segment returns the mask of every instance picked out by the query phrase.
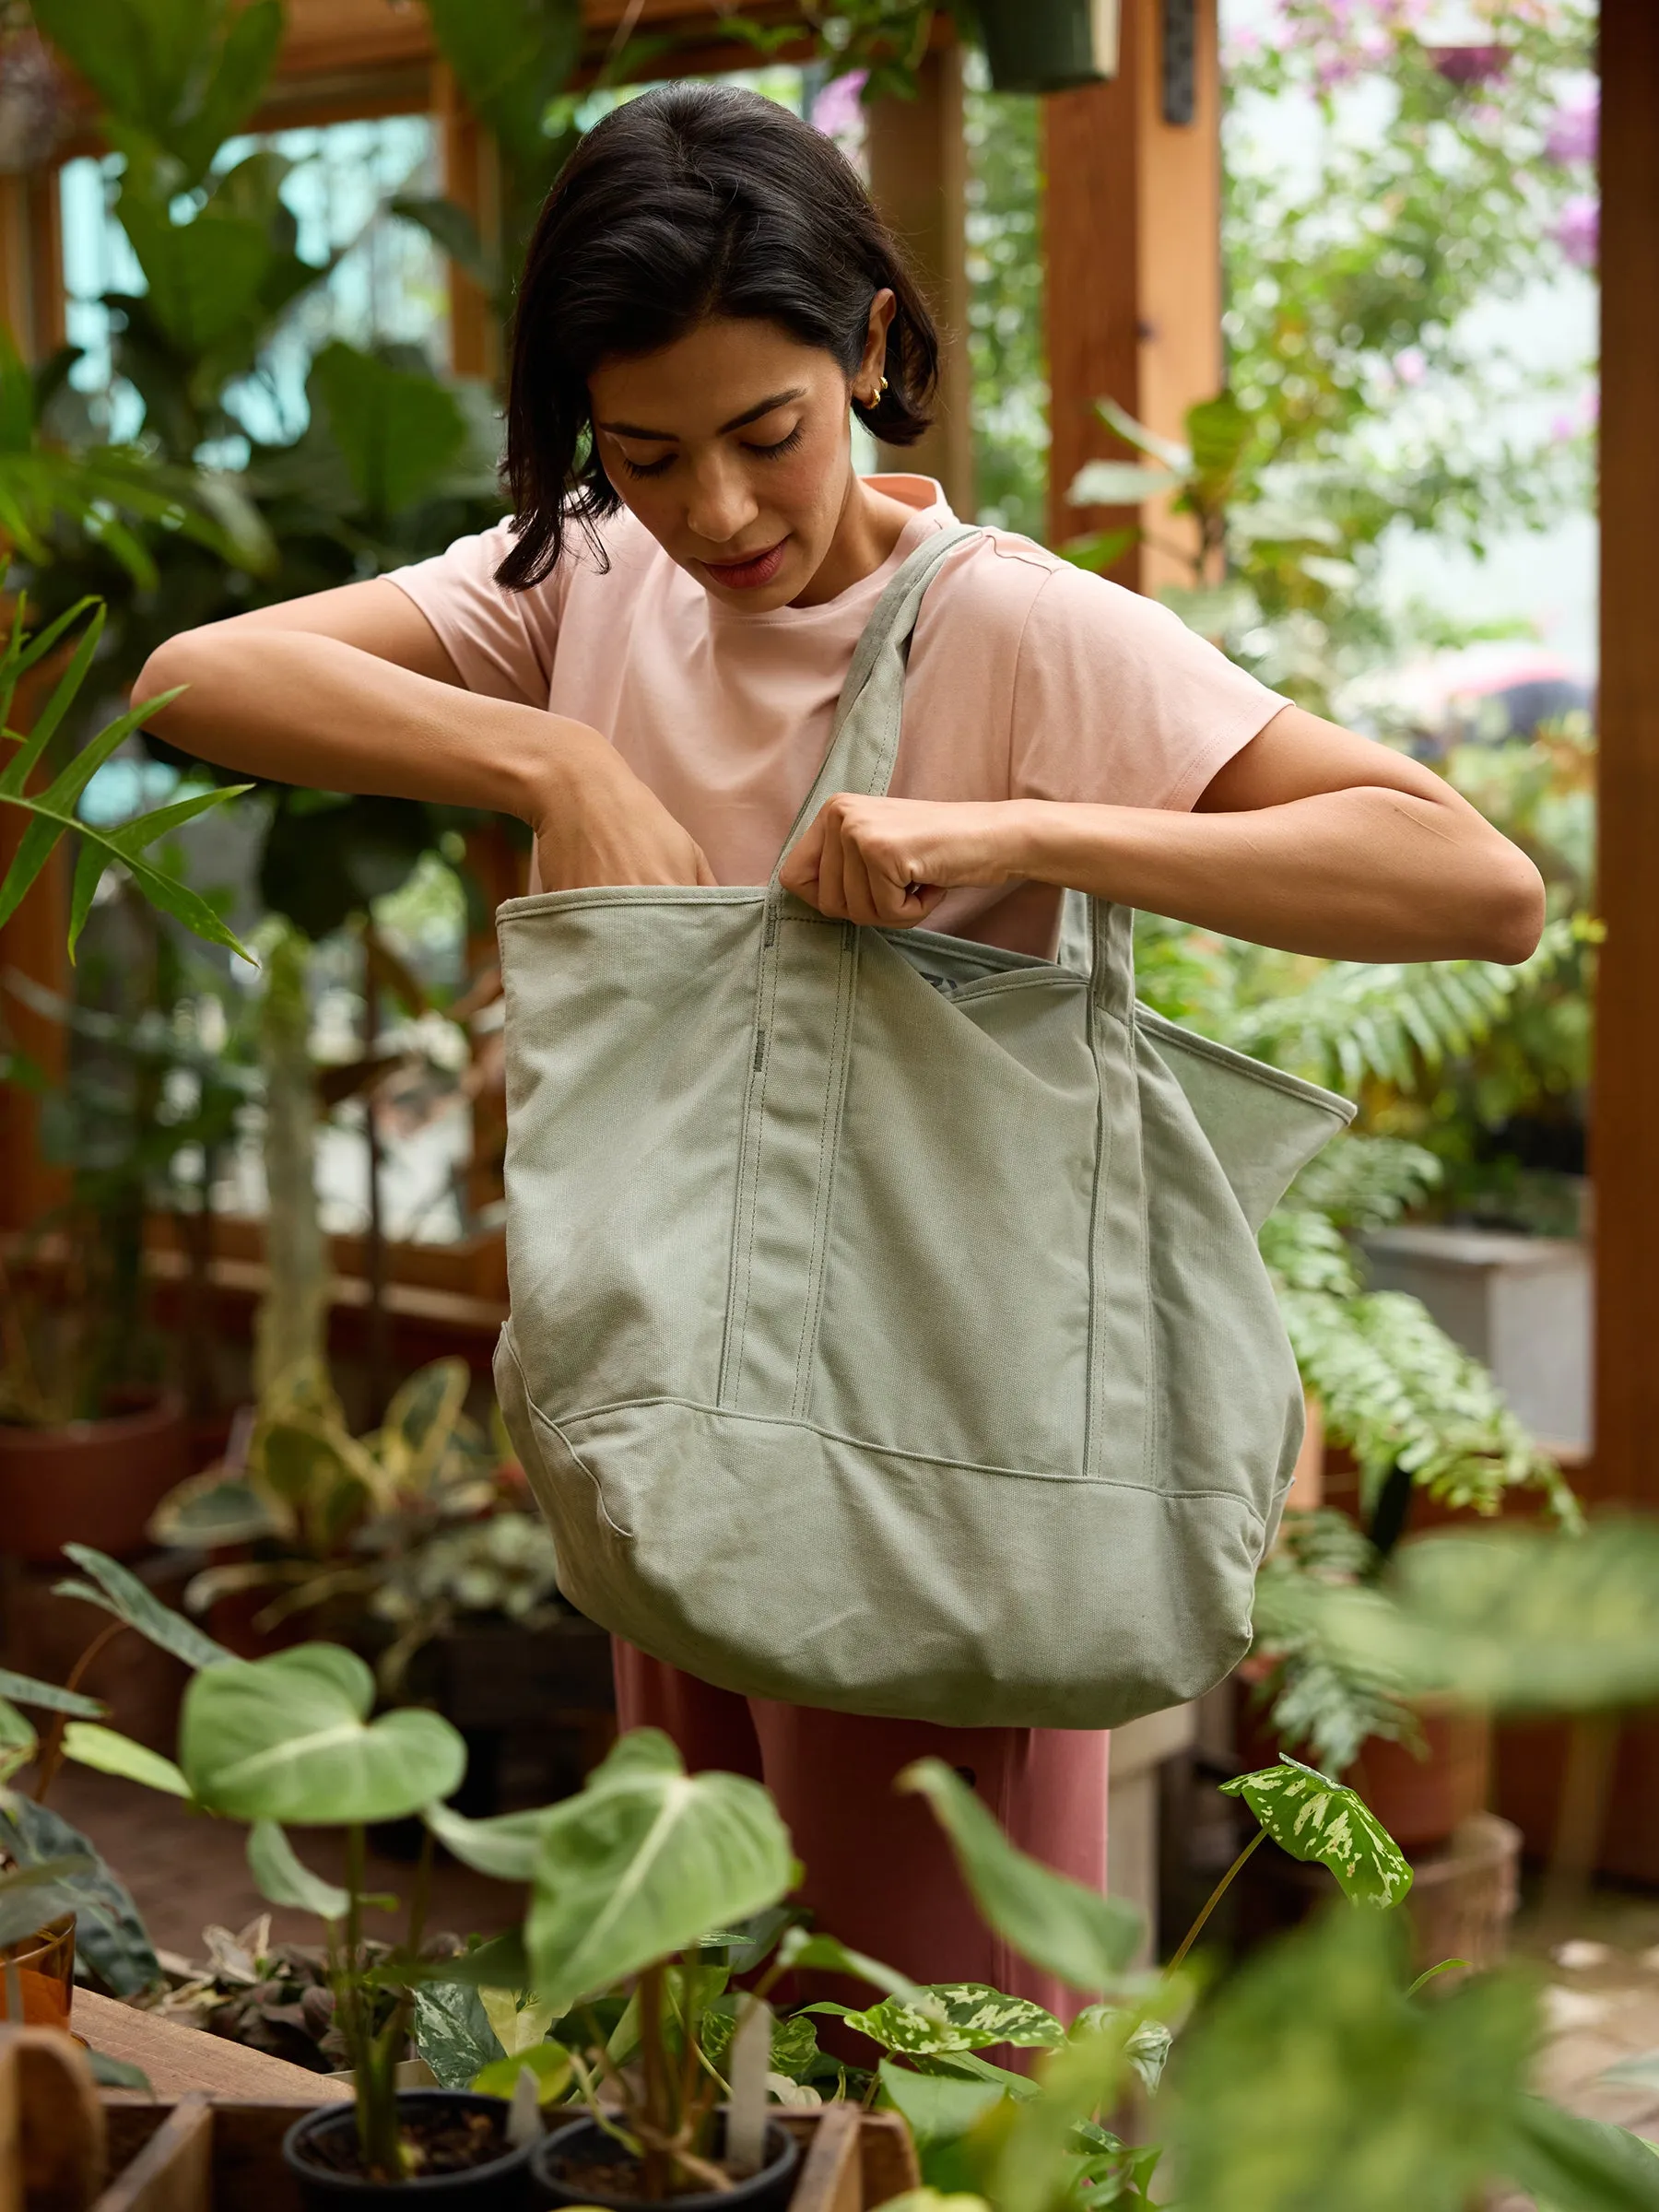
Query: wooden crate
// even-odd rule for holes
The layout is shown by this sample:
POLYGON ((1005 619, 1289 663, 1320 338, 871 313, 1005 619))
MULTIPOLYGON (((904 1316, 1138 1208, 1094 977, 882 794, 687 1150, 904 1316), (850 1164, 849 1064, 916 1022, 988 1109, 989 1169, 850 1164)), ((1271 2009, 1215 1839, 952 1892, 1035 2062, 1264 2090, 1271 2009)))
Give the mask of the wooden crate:
MULTIPOLYGON (((70 2038, 45 2030, 0 2030, 0 2212, 299 2212, 299 2195, 279 2154, 283 2136, 315 2101, 240 2100, 190 2091, 167 2101, 97 2093, 83 2055, 70 2038)), ((839 2103, 780 2115, 803 2144, 806 2152, 791 2212, 864 2212, 918 2184, 912 2146, 899 2117, 839 2103)))

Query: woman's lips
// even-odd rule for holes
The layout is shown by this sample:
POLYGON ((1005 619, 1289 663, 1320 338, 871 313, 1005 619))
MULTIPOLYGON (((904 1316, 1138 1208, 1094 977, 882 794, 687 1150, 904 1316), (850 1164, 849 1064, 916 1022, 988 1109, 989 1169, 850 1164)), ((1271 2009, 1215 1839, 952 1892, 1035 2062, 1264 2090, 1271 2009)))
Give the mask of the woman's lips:
POLYGON ((787 536, 765 550, 741 560, 730 562, 702 561, 702 565, 712 577, 725 587, 744 590, 763 588, 774 579, 782 565, 788 544, 787 536))

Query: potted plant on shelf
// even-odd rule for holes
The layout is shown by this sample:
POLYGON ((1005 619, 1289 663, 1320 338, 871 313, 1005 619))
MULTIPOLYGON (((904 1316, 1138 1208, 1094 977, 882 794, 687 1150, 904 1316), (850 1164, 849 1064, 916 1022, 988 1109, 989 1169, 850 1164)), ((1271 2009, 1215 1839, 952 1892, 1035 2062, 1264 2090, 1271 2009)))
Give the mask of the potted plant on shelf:
POLYGON ((488 1431, 465 1411, 473 1379, 465 1362, 453 1357, 426 1366, 398 1387, 378 1429, 354 1439, 335 1396, 311 1362, 292 1369, 264 1394, 239 1466, 221 1465, 181 1484, 157 1509, 149 1531, 159 1544, 207 1551, 211 1561, 187 1583, 183 1603, 248 1657, 292 1637, 299 1622, 315 1622, 371 1660, 384 1698, 435 1705, 463 1731, 470 1753, 465 1808, 476 1814, 499 1809, 503 1764, 511 1755, 517 1782, 547 1796, 575 1785, 607 1747, 614 1726, 608 1638, 559 1596, 554 1544, 496 1422, 488 1431))

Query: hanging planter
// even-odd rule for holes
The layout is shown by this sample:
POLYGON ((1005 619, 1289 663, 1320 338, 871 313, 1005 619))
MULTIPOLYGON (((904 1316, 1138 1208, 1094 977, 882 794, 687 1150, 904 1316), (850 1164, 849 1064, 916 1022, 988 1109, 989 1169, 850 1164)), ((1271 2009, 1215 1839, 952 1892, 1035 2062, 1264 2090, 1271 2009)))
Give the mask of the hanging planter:
POLYGON ((1053 92, 1114 77, 1118 68, 1120 0, 977 0, 977 11, 994 90, 1000 92, 1053 92))

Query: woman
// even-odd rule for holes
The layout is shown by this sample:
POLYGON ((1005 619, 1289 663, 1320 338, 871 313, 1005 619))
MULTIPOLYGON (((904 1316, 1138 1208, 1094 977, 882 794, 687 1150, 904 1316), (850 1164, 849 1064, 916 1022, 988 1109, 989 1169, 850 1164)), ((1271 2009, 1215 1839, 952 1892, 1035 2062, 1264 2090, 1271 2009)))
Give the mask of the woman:
MULTIPOLYGON (((516 519, 410 569, 174 638, 151 658, 141 691, 188 687, 155 725, 201 758, 288 782, 495 808, 522 818, 535 833, 534 887, 765 882, 825 753, 833 708, 861 629, 899 563, 951 516, 930 481, 853 473, 849 409, 888 443, 912 442, 926 426, 937 364, 935 331, 902 260, 842 157, 805 124, 752 94, 683 86, 625 104, 592 132, 554 188, 532 245, 518 305, 507 454, 516 519)), ((1290 950, 1365 959, 1524 959, 1540 934, 1543 890, 1533 866, 1432 773, 1277 698, 1154 606, 1001 532, 954 547, 927 594, 912 645, 893 795, 830 798, 789 860, 784 884, 830 917, 887 926, 918 924, 1050 956, 1065 886, 1290 950)), ((980 1926, 920 1805, 891 1794, 894 1772, 930 1750, 964 1771, 1018 1842, 1084 1882, 1104 1886, 1106 1738, 1089 1733, 912 1725, 745 1700, 618 1645, 620 1721, 666 1727, 690 1763, 761 1774, 776 1794, 808 1870, 806 1898, 839 1936, 927 1981, 986 1980, 1060 2006, 1063 1992, 1010 1959, 980 1926)))

